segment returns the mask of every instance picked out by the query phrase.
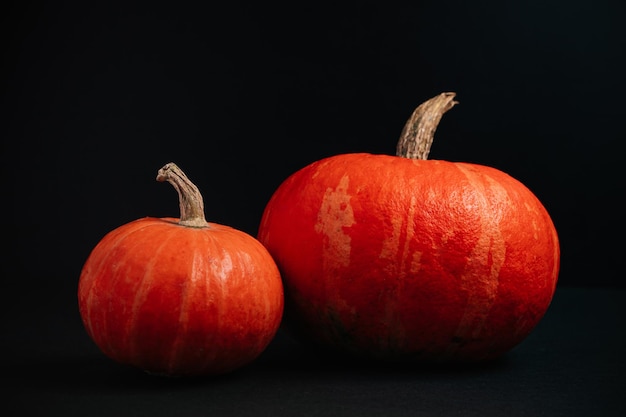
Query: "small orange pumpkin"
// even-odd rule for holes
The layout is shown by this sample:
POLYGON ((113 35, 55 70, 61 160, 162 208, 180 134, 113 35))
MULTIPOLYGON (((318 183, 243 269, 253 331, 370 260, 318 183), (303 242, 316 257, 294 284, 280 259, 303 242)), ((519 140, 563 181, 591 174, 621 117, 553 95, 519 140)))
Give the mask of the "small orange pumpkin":
POLYGON ((560 252, 556 230, 546 209, 531 191, 519 181, 496 169, 475 164, 427 160, 435 129, 443 114, 455 104, 455 93, 443 93, 420 105, 406 124, 399 142, 396 156, 359 153, 338 155, 319 160, 295 172, 282 183, 271 197, 262 216, 258 237, 273 256, 282 274, 285 290, 284 328, 299 340, 363 356, 393 360, 406 359, 420 361, 475 361, 496 358, 522 341, 542 318, 554 294, 559 268, 560 252))
POLYGON ((108 233, 95 247, 86 261, 79 279, 78 294, 79 310, 87 332, 103 353, 116 361, 143 369, 151 373, 167 375, 198 375, 227 373, 250 363, 266 348, 278 330, 283 310, 283 289, 278 269, 266 249, 252 236, 228 226, 205 222, 202 196, 197 188, 175 164, 169 163, 159 170, 157 180, 170 182, 179 193, 181 219, 147 217, 126 224, 108 233))

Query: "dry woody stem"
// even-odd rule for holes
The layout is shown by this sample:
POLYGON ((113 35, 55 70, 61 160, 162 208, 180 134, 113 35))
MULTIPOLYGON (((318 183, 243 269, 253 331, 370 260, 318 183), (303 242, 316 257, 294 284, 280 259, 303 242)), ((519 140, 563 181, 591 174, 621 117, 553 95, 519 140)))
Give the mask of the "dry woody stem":
POLYGON ((160 182, 167 181, 175 188, 179 195, 180 215, 179 225, 201 228, 209 226, 205 219, 203 199, 199 190, 175 163, 168 163, 159 170, 156 179, 160 182))
POLYGON ((445 92, 428 100, 417 107, 407 122, 404 127, 397 145, 396 154, 398 156, 414 159, 427 160, 434 138, 435 131, 444 113, 453 107, 458 102, 454 100, 455 92, 445 92))

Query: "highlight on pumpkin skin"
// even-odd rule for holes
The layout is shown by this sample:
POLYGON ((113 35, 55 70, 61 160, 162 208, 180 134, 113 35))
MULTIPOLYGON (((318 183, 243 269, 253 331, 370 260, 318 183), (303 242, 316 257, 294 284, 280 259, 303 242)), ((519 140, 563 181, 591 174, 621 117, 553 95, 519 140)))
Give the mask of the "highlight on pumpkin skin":
POLYGON ((163 166, 158 172, 156 180, 160 182, 169 182, 176 190, 179 196, 180 216, 179 224, 183 226, 201 228, 208 227, 208 223, 205 218, 203 198, 197 186, 191 182, 184 172, 175 163, 171 162, 163 166))

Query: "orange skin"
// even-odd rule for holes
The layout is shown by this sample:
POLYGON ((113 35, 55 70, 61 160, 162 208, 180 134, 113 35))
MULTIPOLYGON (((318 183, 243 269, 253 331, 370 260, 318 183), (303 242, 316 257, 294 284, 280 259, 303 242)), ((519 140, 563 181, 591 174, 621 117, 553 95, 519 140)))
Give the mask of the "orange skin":
POLYGON ((480 165, 432 160, 415 160, 394 156, 359 153, 333 156, 313 163, 293 174, 280 185, 267 205, 260 224, 258 238, 269 250, 281 271, 285 292, 284 328, 298 339, 362 356, 393 360, 404 359, 420 361, 476 361, 496 358, 513 348, 527 336, 547 311, 556 287, 560 255, 557 233, 549 215, 538 199, 523 184, 499 170, 480 165))
POLYGON ((80 278, 78 292, 79 310, 88 334, 106 355, 122 363, 135 366, 155 374, 174 375, 193 375, 222 374, 240 368, 255 359, 266 348, 279 328, 283 310, 283 289, 278 270, 267 250, 251 236, 230 227, 211 223, 204 227, 188 227, 177 224, 178 219, 143 218, 124 225, 107 234, 92 251, 83 268, 80 278))

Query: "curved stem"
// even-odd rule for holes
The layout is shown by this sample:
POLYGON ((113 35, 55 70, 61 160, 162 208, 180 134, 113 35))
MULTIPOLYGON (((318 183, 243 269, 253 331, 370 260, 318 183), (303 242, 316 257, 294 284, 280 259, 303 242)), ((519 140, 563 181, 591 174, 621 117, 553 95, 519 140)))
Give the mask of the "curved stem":
POLYGON ((427 160, 434 138, 434 134, 443 114, 459 102, 454 101, 455 92, 444 92, 430 99, 418 106, 406 123, 404 127, 397 145, 396 155, 412 159, 418 159, 427 160))
POLYGON ((179 195, 180 215, 179 225, 202 228, 208 225, 205 219, 203 199, 199 189, 193 184, 179 167, 174 163, 168 163, 159 170, 156 179, 160 182, 168 181, 175 188, 179 195))

